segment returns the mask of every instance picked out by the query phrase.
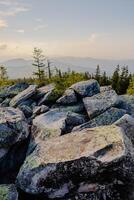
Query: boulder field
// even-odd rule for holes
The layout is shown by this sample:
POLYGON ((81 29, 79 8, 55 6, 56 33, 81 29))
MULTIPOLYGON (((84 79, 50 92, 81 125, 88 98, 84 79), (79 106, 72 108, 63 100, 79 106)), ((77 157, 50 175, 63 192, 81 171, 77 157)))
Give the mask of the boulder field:
POLYGON ((76 83, 66 90, 63 95, 58 99, 54 96, 55 84, 50 84, 40 88, 35 85, 29 85, 25 83, 20 83, 12 86, 0 88, 0 200, 53 200, 68 200, 134 200, 134 103, 134 96, 124 95, 118 96, 114 90, 109 86, 100 87, 96 80, 89 80, 76 83))

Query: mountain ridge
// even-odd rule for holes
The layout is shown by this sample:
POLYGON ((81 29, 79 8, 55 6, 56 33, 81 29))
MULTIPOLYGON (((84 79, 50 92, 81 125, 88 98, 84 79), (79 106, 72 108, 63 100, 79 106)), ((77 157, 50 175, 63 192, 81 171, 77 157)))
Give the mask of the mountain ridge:
MULTIPOLYGON (((58 68, 62 71, 67 71, 69 67, 72 70, 80 72, 84 72, 89 71, 89 73, 94 73, 97 65, 99 64, 102 72, 105 71, 106 71, 108 75, 111 75, 115 68, 118 64, 122 67, 122 66, 126 65, 129 67, 129 71, 132 73, 134 73, 134 59, 118 60, 117 58, 116 60, 112 59, 103 59, 87 57, 81 57, 66 56, 62 57, 54 57, 50 59, 51 61, 51 66, 54 67, 58 68)), ((18 58, 13 58, 15 59, 10 59, 0 63, 4 65, 7 67, 7 71, 10 78, 16 78, 31 77, 36 69, 36 68, 32 66, 32 59, 18 58)))

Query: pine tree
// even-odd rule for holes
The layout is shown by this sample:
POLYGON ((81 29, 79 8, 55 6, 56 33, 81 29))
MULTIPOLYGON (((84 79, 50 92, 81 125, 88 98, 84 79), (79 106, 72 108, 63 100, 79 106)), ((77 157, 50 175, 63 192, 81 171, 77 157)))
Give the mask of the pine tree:
POLYGON ((118 64, 112 76, 112 87, 118 94, 119 88, 119 84, 120 76, 119 71, 120 73, 120 67, 118 64))
POLYGON ((1 65, 0 68, 0 80, 4 81, 4 80, 8 79, 7 70, 5 66, 1 65))
POLYGON ((51 68, 51 64, 50 60, 47 60, 47 63, 48 67, 47 65, 48 71, 48 78, 51 79, 52 75, 51 68))
POLYGON ((101 78, 100 72, 100 68, 98 64, 97 66, 95 75, 95 79, 100 83, 100 76, 101 78))
POLYGON ((128 88, 130 80, 130 76, 128 71, 128 67, 127 66, 125 67, 126 66, 122 67, 122 69, 119 82, 118 94, 125 94, 128 88))
POLYGON ((107 85, 108 83, 108 78, 105 71, 104 72, 101 77, 100 85, 103 86, 107 85))
POLYGON ((38 81, 42 81, 44 79, 45 75, 44 69, 45 65, 45 62, 46 58, 44 57, 43 52, 42 50, 38 48, 34 48, 33 54, 33 58, 34 60, 32 65, 36 67, 37 67, 37 72, 34 72, 34 75, 40 80, 38 81))

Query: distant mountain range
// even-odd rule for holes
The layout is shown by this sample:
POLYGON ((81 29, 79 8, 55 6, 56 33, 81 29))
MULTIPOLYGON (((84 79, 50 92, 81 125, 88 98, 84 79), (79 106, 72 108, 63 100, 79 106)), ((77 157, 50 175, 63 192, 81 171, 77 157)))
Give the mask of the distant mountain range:
MULTIPOLYGON (((69 67, 72 70, 80 72, 85 72, 87 71, 91 73, 94 73, 97 65, 99 64, 102 71, 106 71, 108 75, 111 75, 113 71, 118 64, 121 66, 128 65, 129 69, 130 72, 134 73, 134 61, 133 59, 129 60, 116 60, 100 59, 96 59, 87 57, 83 58, 77 57, 57 57, 51 59, 51 65, 53 69, 55 67, 61 69, 61 71, 67 71, 69 67)), ((2 63, 1 64, 5 65, 7 68, 8 74, 10 78, 16 78, 31 77, 36 69, 32 66, 32 60, 28 60, 20 58, 18 59, 14 59, 8 60, 2 63)))

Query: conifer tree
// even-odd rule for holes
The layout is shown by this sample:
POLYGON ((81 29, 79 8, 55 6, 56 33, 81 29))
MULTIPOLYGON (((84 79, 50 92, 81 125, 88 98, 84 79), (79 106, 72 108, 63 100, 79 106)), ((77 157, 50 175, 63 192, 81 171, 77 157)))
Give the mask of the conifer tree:
POLYGON ((42 50, 38 48, 34 48, 33 54, 33 58, 34 60, 32 65, 36 67, 37 67, 37 71, 35 73, 34 71, 34 75, 40 80, 38 81, 42 81, 44 79, 45 75, 44 69, 45 65, 45 61, 46 59, 43 54, 43 51, 42 50))
POLYGON ((0 68, 0 80, 4 81, 4 80, 8 79, 7 70, 5 66, 1 65, 0 68))
POLYGON ((118 64, 112 76, 112 87, 118 94, 119 88, 119 84, 120 76, 119 71, 120 73, 120 67, 118 64))
POLYGON ((97 66, 95 75, 95 79, 100 83, 100 75, 101 77, 100 72, 100 68, 98 64, 97 66))

